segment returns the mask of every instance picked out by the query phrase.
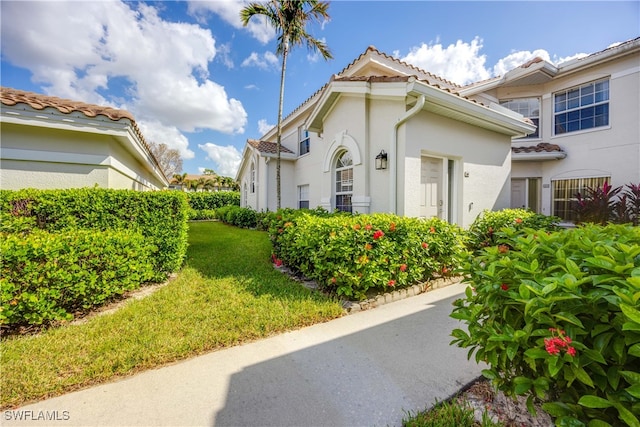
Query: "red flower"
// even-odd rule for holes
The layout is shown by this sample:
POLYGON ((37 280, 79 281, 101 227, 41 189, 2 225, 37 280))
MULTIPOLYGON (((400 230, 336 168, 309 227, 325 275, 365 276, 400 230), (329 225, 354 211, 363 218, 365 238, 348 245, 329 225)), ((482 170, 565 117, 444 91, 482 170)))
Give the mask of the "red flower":
POLYGON ((282 260, 278 259, 276 259, 275 262, 276 267, 278 267, 282 266, 282 260))
POLYGON ((372 225, 371 224, 367 224, 365 227, 366 230, 370 230, 372 229, 372 225))
POLYGON ((509 251, 509 247, 506 245, 499 245, 499 247, 498 248, 500 253, 507 253, 509 251))
POLYGON ((520 224, 524 221, 520 218, 516 218, 515 220, 516 224, 520 224))
POLYGON ((400 267, 400 271, 404 272, 405 270, 406 272, 407 266, 406 264, 402 264, 400 267))
POLYGON ((389 280, 388 284, 387 285, 391 287, 395 286, 396 283, 395 280, 389 280))
POLYGON ((576 351, 574 347, 568 347, 567 350, 567 352, 570 356, 575 357, 576 355, 576 351))
POLYGON ((503 291, 507 291, 509 288, 510 287, 506 284, 504 282, 501 286, 501 288, 503 291))
POLYGON ((429 233, 435 233, 436 231, 434 227, 432 226, 431 226, 429 231, 431 232, 429 233))
POLYGON ((373 236, 374 240, 376 240, 384 236, 384 232, 380 231, 382 230, 378 230, 374 232, 373 236))
POLYGON ((337 280, 335 279, 337 278, 333 277, 331 279, 331 283, 334 284, 335 284, 337 280))
POLYGON ((389 229, 391 230, 389 231, 394 231, 396 230, 396 226, 395 223, 392 222, 390 225, 389 229))
POLYGON ((555 356, 561 354, 561 349, 565 349, 566 353, 573 357, 577 354, 575 348, 569 345, 573 341, 570 337, 565 335, 565 331, 559 329, 553 328, 548 328, 553 337, 544 339, 545 350, 550 354, 555 356))
POLYGON ((553 355, 557 355, 561 352, 560 351, 555 344, 555 341, 552 339, 544 339, 545 346, 545 350, 550 354, 553 355))
POLYGON ((423 249, 427 249, 428 248, 428 244, 426 242, 422 242, 421 246, 422 246, 423 249))
POLYGON ((355 224, 353 227, 354 230, 359 230, 361 228, 360 224, 355 224))

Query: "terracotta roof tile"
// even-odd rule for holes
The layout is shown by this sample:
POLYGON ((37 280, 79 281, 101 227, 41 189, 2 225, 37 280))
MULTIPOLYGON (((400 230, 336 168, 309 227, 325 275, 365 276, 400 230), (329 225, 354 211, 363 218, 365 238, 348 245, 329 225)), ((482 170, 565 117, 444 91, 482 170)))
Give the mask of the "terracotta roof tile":
MULTIPOLYGON (((248 139, 247 141, 249 145, 250 145, 262 153, 277 154, 277 144, 273 142, 252 139, 248 139)), ((281 153, 286 153, 295 154, 294 152, 281 145, 281 153)))
POLYGON ((116 121, 124 117, 134 122, 134 116, 128 111, 76 101, 30 92, 4 87, 0 87, 0 99, 2 104, 12 106, 21 103, 27 104, 32 108, 38 110, 42 110, 48 107, 52 107, 64 114, 68 114, 76 111, 81 113, 88 117, 92 118, 99 115, 103 115, 110 119, 116 121))
POLYGON ((51 96, 5 87, 0 87, 0 101, 2 105, 13 106, 22 103, 27 105, 36 110, 43 110, 48 107, 53 108, 63 114, 69 114, 73 112, 79 112, 89 118, 93 118, 102 115, 113 121, 118 121, 121 119, 126 119, 130 120, 133 130, 149 153, 157 168, 162 171, 158 161, 153 154, 147 142, 141 132, 132 114, 125 110, 92 104, 51 96))
POLYGON ((512 147, 512 152, 515 153, 550 152, 563 152, 560 146, 555 144, 545 143, 540 143, 534 146, 520 147, 512 147))

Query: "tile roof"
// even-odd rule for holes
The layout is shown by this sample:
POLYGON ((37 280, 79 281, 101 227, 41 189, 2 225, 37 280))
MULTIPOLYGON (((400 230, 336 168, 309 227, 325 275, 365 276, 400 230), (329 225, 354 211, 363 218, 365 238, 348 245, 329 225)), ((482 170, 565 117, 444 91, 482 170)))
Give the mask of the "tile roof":
POLYGON ((3 105, 13 106, 20 103, 24 103, 37 110, 42 110, 48 107, 54 108, 65 115, 76 111, 81 113, 88 117, 92 118, 99 115, 103 115, 112 120, 117 121, 122 118, 126 118, 134 122, 134 116, 128 111, 76 101, 30 92, 4 87, 0 87, 0 100, 3 105))
POLYGON ((524 153, 557 152, 564 152, 559 145, 547 143, 540 143, 534 146, 518 147, 512 147, 512 153, 524 153))
MULTIPOLYGON (((252 139, 248 139, 247 141, 249 145, 250 145, 262 153, 277 154, 277 144, 273 142, 252 139)), ((295 154, 294 152, 285 147, 281 145, 281 153, 286 153, 295 154)))
POLYGON ((113 121, 118 121, 121 119, 129 119, 134 132, 150 155, 157 168, 162 171, 158 161, 151 150, 149 145, 142 134, 132 114, 125 110, 92 104, 66 99, 5 87, 0 87, 0 102, 2 105, 13 106, 22 103, 27 105, 36 110, 43 110, 48 107, 53 108, 63 114, 69 114, 75 112, 79 112, 89 118, 93 118, 102 115, 113 121))
POLYGON ((417 71, 422 74, 426 75, 447 85, 455 87, 461 87, 461 86, 453 82, 447 80, 422 69, 411 64, 400 60, 383 52, 379 51, 376 47, 371 45, 360 55, 342 70, 337 74, 339 75, 345 72, 362 58, 370 52, 372 52, 380 56, 402 65, 409 68, 417 71))

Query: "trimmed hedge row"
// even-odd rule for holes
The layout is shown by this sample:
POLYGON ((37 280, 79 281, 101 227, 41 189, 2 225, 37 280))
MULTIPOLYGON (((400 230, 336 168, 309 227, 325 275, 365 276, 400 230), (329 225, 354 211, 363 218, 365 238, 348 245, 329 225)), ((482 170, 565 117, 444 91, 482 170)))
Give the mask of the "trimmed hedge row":
POLYGON ((153 254, 155 248, 139 233, 125 230, 114 231, 74 230, 55 233, 36 230, 28 234, 1 234, 0 249, 3 256, 0 280, 0 324, 9 326, 38 325, 57 320, 69 320, 73 318, 73 313, 103 304, 114 296, 136 288, 154 277, 153 254))
POLYGON ((202 210, 214 210, 229 205, 240 206, 240 192, 222 191, 212 192, 204 191, 202 192, 186 192, 187 197, 190 208, 197 211, 202 210))
POLYGON ((2 215, 2 230, 13 232, 27 231, 36 228, 56 233, 78 229, 95 230, 130 230, 139 232, 146 240, 156 248, 153 254, 154 274, 153 280, 160 281, 165 279, 168 274, 180 268, 186 254, 188 223, 188 202, 183 192, 139 192, 128 190, 116 190, 89 188, 63 190, 38 190, 0 191, 0 211, 2 215))

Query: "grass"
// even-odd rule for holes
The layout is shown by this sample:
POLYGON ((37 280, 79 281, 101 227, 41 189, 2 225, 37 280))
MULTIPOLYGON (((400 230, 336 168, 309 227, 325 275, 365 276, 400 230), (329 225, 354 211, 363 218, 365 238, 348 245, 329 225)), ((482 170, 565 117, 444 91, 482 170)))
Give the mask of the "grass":
POLYGON ((432 408, 428 410, 414 414, 409 413, 403 420, 403 427, 502 427, 502 423, 493 423, 485 411, 481 422, 476 422, 474 414, 474 410, 466 404, 453 401, 446 401, 438 403, 432 408))
POLYGON ((190 223, 188 252, 185 266, 174 280, 144 299, 129 302, 113 314, 94 317, 83 324, 55 327, 33 336, 8 337, 2 341, 0 388, 0 407, 7 408, 50 397, 204 353, 339 317, 343 313, 340 304, 305 288, 273 268, 269 259, 271 246, 266 233, 239 229, 215 222, 190 223))

